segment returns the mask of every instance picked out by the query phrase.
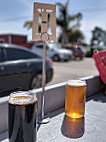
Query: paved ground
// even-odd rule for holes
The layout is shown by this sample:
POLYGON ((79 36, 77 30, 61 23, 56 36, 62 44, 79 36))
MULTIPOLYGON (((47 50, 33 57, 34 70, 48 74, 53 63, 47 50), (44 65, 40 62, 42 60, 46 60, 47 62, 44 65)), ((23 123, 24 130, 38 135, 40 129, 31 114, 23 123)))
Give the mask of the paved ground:
POLYGON ((66 81, 70 79, 77 79, 79 78, 88 76, 98 74, 98 72, 96 68, 94 60, 91 58, 84 58, 84 60, 78 60, 76 61, 72 60, 68 62, 55 62, 53 63, 54 67, 54 75, 53 79, 49 84, 48 82, 47 87, 48 85, 52 85, 58 83, 66 81))

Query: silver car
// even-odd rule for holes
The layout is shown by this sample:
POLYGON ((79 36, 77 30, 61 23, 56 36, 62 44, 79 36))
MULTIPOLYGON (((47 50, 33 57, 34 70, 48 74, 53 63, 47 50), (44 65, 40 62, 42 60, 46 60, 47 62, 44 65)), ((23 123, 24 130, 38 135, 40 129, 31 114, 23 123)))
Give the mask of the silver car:
MULTIPOLYGON (((62 61, 60 60, 64 61, 67 61, 71 59, 73 55, 72 52, 66 49, 63 49, 60 45, 56 44, 52 44, 48 43, 46 47, 46 51, 47 55, 48 56, 54 60, 55 61, 62 61)), ((32 47, 32 51, 33 51, 40 55, 41 57, 43 54, 43 43, 41 42, 42 43, 37 43, 32 47)))

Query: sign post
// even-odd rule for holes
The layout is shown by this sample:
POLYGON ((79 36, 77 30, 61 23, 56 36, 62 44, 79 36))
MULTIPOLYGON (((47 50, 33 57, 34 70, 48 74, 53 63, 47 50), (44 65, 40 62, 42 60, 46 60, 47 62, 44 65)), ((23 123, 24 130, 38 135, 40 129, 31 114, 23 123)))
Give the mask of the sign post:
POLYGON ((44 118, 44 113, 45 97, 45 91, 46 75, 46 42, 51 41, 55 41, 56 39, 56 5, 50 4, 36 3, 35 1, 34 6, 33 19, 32 36, 32 40, 36 42, 38 41, 42 41, 43 43, 43 57, 42 74, 42 87, 41 104, 41 121, 40 119, 39 123, 44 124, 49 122, 50 120, 49 118, 45 119, 44 118), (49 13, 50 19, 50 23, 49 25, 48 16, 48 12, 51 12, 49 13), (39 23, 39 16, 41 16, 41 20, 40 22, 42 23, 39 23), (39 25, 41 25, 41 30, 39 33, 39 25), (51 33, 48 32, 50 29, 51 33), (38 12, 41 11, 41 13, 38 12), (49 26, 50 24, 50 28, 49 26))

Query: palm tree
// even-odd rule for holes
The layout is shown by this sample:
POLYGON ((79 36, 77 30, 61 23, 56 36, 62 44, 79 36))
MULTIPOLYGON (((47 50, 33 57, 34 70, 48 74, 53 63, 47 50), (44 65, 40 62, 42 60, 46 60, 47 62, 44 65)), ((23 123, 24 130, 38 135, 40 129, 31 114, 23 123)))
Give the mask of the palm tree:
POLYGON ((74 17, 70 17, 70 15, 68 13, 68 8, 69 0, 64 4, 66 5, 64 5, 61 3, 57 3, 57 4, 59 7, 60 15, 59 13, 59 18, 57 18, 57 25, 59 25, 61 27, 62 31, 61 35, 60 35, 62 40, 60 41, 63 43, 67 43, 68 41, 68 37, 67 33, 69 24, 70 21, 74 19, 74 17))
POLYGON ((99 27, 95 27, 93 31, 92 30, 92 34, 91 45, 95 45, 95 44, 99 45, 100 43, 101 41, 102 43, 102 34, 103 30, 99 27))
POLYGON ((77 26, 78 30, 80 25, 80 20, 82 19, 82 15, 83 14, 79 13, 75 15, 70 15, 68 12, 68 10, 69 0, 67 0, 67 2, 65 4, 59 3, 56 4, 60 7, 59 8, 60 13, 58 18, 57 19, 57 25, 59 25, 61 27, 62 31, 60 36, 61 38, 61 42, 64 43, 64 44, 69 42, 70 40, 70 36, 69 38, 68 33, 71 33, 72 29, 75 29, 77 26), (70 23, 75 20, 76 20, 77 20, 77 22, 74 26, 70 28, 70 23))
POLYGON ((95 27, 93 31, 92 32, 91 45, 100 46, 101 42, 105 47, 106 45, 106 31, 100 27, 95 27))

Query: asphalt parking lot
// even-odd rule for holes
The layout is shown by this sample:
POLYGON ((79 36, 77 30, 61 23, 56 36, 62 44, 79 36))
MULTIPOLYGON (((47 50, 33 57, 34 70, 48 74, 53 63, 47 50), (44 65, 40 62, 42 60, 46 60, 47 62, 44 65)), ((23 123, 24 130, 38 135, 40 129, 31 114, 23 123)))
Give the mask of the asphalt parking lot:
POLYGON ((88 76, 93 75, 99 74, 96 68, 95 63, 93 59, 94 58, 85 58, 82 60, 73 60, 66 62, 54 62, 53 64, 54 70, 54 74, 53 78, 51 82, 47 84, 47 86, 66 81, 70 79, 76 79, 88 76))

